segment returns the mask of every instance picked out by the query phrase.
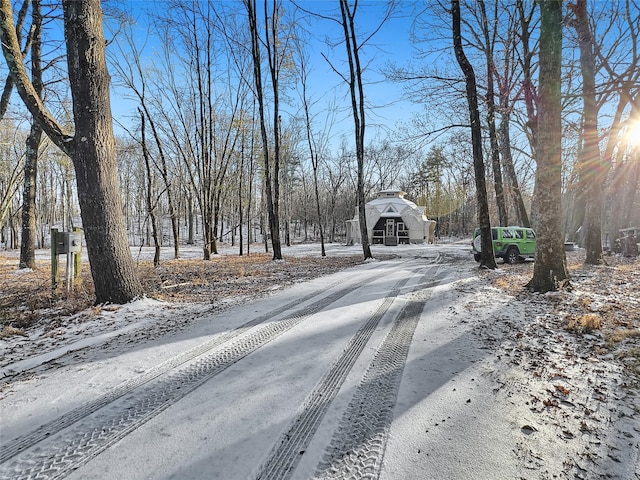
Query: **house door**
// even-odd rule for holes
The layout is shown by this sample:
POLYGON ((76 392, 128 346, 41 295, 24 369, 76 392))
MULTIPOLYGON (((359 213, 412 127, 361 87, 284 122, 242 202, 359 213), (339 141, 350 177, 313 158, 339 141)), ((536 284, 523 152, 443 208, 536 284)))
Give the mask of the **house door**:
POLYGON ((396 224, 394 219, 387 219, 385 223, 385 235, 384 244, 394 246, 398 244, 397 237, 395 227, 396 224))
POLYGON ((386 222, 386 232, 385 236, 389 237, 391 236, 395 236, 395 230, 394 232, 395 222, 393 219, 387 219, 386 222))

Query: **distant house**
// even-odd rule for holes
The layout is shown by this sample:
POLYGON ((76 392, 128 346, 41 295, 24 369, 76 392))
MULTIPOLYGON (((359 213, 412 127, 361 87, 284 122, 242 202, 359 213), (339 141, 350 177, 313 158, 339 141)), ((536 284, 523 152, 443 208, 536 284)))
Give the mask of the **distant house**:
MULTIPOLYGON (((436 222, 427 218, 424 211, 424 207, 419 207, 414 203, 404 198, 405 192, 398 190, 384 190, 377 193, 377 198, 367 203, 365 207, 367 229, 370 244, 396 245, 401 244, 435 242, 434 233, 436 222)), ((354 218, 346 222, 347 244, 361 243, 361 238, 357 208, 354 218)))

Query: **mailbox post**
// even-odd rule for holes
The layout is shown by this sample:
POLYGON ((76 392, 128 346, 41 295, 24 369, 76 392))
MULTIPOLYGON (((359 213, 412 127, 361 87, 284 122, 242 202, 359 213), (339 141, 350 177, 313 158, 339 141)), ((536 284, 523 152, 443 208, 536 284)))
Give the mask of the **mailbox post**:
POLYGON ((52 287, 55 291, 59 286, 59 256, 66 253, 66 267, 65 276, 66 290, 70 291, 74 282, 80 280, 81 266, 81 255, 82 233, 81 229, 75 228, 73 232, 59 232, 58 229, 51 228, 51 263, 52 287))

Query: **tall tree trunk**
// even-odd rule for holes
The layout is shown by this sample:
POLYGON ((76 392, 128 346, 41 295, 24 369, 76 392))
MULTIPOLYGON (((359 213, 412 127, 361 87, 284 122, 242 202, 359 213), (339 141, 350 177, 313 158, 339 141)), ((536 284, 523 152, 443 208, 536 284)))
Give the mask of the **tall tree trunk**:
POLYGON ((355 130, 356 156, 358 165, 357 180, 357 198, 359 225, 364 259, 373 258, 369 243, 368 230, 366 222, 366 201, 364 189, 364 143, 366 120, 364 106, 364 94, 362 80, 362 72, 359 57, 359 47, 356 36, 354 21, 356 3, 351 11, 347 0, 340 0, 341 13, 350 73, 349 82, 355 130))
POLYGON ((562 157, 561 153, 561 70, 562 48, 562 0, 545 0, 539 2, 541 14, 540 43, 538 121, 537 129, 536 154, 537 163, 536 182, 537 199, 540 215, 537 230, 537 245, 533 276, 527 287, 536 292, 554 291, 568 282, 569 276, 566 266, 562 229, 561 184, 562 157))
POLYGON ((272 1, 272 14, 269 19, 267 10, 268 0, 264 0, 265 27, 267 56, 269 63, 273 100, 273 134, 274 141, 273 170, 270 174, 272 185, 268 184, 267 197, 269 201, 269 220, 272 236, 273 260, 282 259, 280 231, 280 188, 279 184, 280 180, 281 118, 279 107, 279 89, 280 61, 278 48, 279 42, 278 36, 279 16, 279 0, 272 1))
POLYGON ((105 58, 105 41, 102 29, 102 12, 99 0, 63 0, 63 7, 69 78, 72 96, 75 130, 73 138, 44 107, 27 76, 13 25, 12 0, 0 0, 0 27, 3 52, 18 91, 26 106, 52 141, 72 158, 76 173, 78 196, 97 303, 126 303, 142 295, 143 289, 137 276, 127 240, 116 173, 116 154, 109 95, 109 79, 105 58))
POLYGON ((72 94, 75 129, 72 157, 76 173, 78 195, 97 302, 125 303, 142 295, 143 291, 136 273, 127 241, 122 215, 122 204, 116 176, 116 153, 109 94, 110 79, 105 62, 105 41, 102 31, 102 12, 99 0, 63 0, 65 32, 67 48, 69 78, 72 94))
POLYGON ((498 84, 499 107, 501 116, 499 127, 499 136, 500 154, 508 188, 515 211, 515 224, 524 227, 530 227, 530 221, 523 200, 512 156, 510 132, 512 105, 510 96, 513 88, 513 71, 515 67, 516 32, 515 27, 516 21, 514 15, 510 20, 510 25, 505 44, 502 68, 503 72, 502 78, 498 75, 498 71, 494 70, 498 84))
POLYGON ((508 217, 505 198, 499 148, 497 135, 496 120, 496 110, 494 88, 494 78, 495 72, 494 55, 495 33, 493 39, 490 35, 484 0, 478 0, 481 13, 482 25, 482 29, 485 41, 484 49, 487 68, 487 90, 486 94, 487 116, 487 123, 489 134, 492 165, 494 180, 494 186, 499 222, 501 226, 508 226, 508 217))
POLYGON ((600 154, 597 122, 598 110, 596 99, 596 92, 595 79, 596 70, 594 49, 586 7, 586 0, 576 0, 575 5, 570 5, 575 15, 574 25, 577 33, 580 52, 580 61, 583 84, 582 88, 583 104, 583 119, 582 146, 579 152, 578 164, 579 178, 579 195, 583 196, 585 204, 585 215, 583 225, 586 231, 585 240, 586 257, 585 264, 599 264, 604 262, 602 246, 602 217, 603 185, 606 179, 605 168, 600 154))
POLYGON ((30 132, 26 141, 26 149, 24 173, 23 199, 22 206, 22 231, 20 253, 19 268, 36 268, 35 253, 35 244, 37 235, 36 228, 36 195, 37 167, 39 156, 39 149, 43 131, 35 121, 31 126, 30 132))
MULTIPOLYGON (((314 192, 316 212, 318 220, 319 233, 321 246, 321 256, 326 257, 325 242, 322 221, 319 191, 318 171, 319 167, 319 157, 312 131, 311 118, 309 103, 307 96, 307 85, 308 75, 306 59, 301 50, 300 53, 300 78, 302 90, 302 98, 305 120, 305 129, 307 144, 312 165, 313 173, 314 192)), ((305 218, 304 232, 305 230, 305 242, 307 239, 307 222, 305 218)))
MULTIPOLYGON (((36 228, 36 200, 37 170, 40 146, 43 130, 33 118, 31 128, 26 141, 26 147, 22 211, 22 227, 21 246, 19 268, 36 268, 35 254, 36 228)), ((32 18, 31 61, 32 83, 36 94, 42 99, 43 87, 41 61, 41 43, 42 21, 40 0, 32 0, 32 18)))
POLYGON ((516 221, 517 225, 525 227, 530 227, 530 223, 522 195, 514 165, 511 152, 510 135, 510 115, 506 108, 502 114, 501 122, 499 127, 501 136, 501 154, 505 168, 505 172, 512 196, 516 213, 516 221))
POLYGON ((188 189, 185 193, 186 193, 186 204, 187 212, 186 210, 187 224, 187 244, 192 246, 195 242, 194 221, 195 214, 194 213, 194 206, 192 190, 192 186, 190 184, 185 187, 188 189))
POLYGON ((459 0, 452 0, 453 39, 456 58, 465 78, 466 86, 466 94, 469 107, 475 180, 476 184, 476 194, 478 213, 478 222, 481 238, 481 255, 480 266, 491 269, 495 269, 496 265, 493 247, 486 186, 485 172, 482 149, 481 126, 477 98, 476 79, 474 71, 465 54, 462 45, 460 4, 459 0))
MULTIPOLYGON (((538 93, 533 82, 533 75, 534 69, 532 63, 534 53, 533 49, 530 45, 534 20, 534 11, 539 2, 525 2, 522 0, 516 0, 515 4, 519 15, 520 30, 519 33, 520 43, 522 51, 520 59, 523 77, 522 88, 527 115, 527 121, 525 125, 525 133, 529 141, 533 155, 533 158, 537 158, 537 145, 538 113, 536 107, 538 99, 538 93)), ((532 227, 537 229, 539 209, 537 203, 537 184, 535 184, 529 218, 532 227)))
MULTIPOLYGON (((312 152, 312 156, 315 156, 314 167, 313 169, 314 173, 314 189, 316 212, 318 220, 318 224, 320 240, 321 244, 321 256, 324 257, 326 256, 325 240, 324 235, 323 222, 320 203, 319 192, 319 188, 317 170, 317 166, 319 162, 318 155, 312 152)), ((307 238, 307 224, 305 221, 305 241, 307 238)))
MULTIPOLYGON (((251 127, 251 139, 249 152, 249 170, 248 187, 247 218, 247 256, 250 256, 251 244, 255 239, 255 234, 253 230, 253 223, 251 215, 252 211, 251 208, 253 200, 254 186, 254 160, 255 138, 255 129, 251 127)), ((254 105, 254 113, 253 117, 255 117, 255 102, 254 105)))
POLYGON ((151 166, 151 161, 149 152, 147 147, 146 134, 145 115, 140 108, 139 111, 141 122, 141 139, 143 155, 147 180, 146 201, 147 210, 150 221, 154 246, 154 257, 153 259, 154 267, 157 267, 160 263, 160 255, 161 251, 158 232, 156 213, 156 207, 157 203, 153 198, 153 170, 151 166))
POLYGON ((238 190, 237 195, 238 209, 239 241, 239 256, 243 256, 243 221, 244 223, 243 214, 243 180, 244 174, 245 152, 245 136, 246 135, 242 134, 240 149, 240 162, 238 180, 238 190))
POLYGON ((164 183, 167 197, 168 211, 170 218, 172 228, 174 252, 174 258, 178 259, 180 254, 179 249, 179 229, 177 212, 176 210, 173 189, 165 155, 161 140, 153 117, 148 110, 142 98, 141 102, 150 125, 154 139, 158 148, 158 153, 160 160, 159 170, 164 183))
MULTIPOLYGON (((263 148, 264 170, 264 184, 266 195, 266 203, 268 214, 268 221, 273 250, 273 260, 282 259, 279 225, 279 208, 278 204, 279 194, 278 164, 279 154, 279 137, 275 140, 274 165, 272 166, 269 152, 270 148, 266 125, 266 109, 264 99, 264 91, 262 81, 262 74, 260 49, 261 41, 259 35, 255 0, 244 0, 248 15, 251 38, 251 48, 252 54, 255 90, 257 98, 260 126, 263 148)), ((274 103, 274 136, 278 136, 278 104, 274 103)), ((270 70, 272 77, 272 89, 277 93, 277 75, 274 64, 270 70), (274 77, 276 83, 273 85, 274 77)), ((267 235, 263 231, 265 242, 265 251, 268 252, 267 235)), ((269 51, 269 59, 270 65, 273 60, 269 51)), ((270 26, 264 25, 268 32, 270 26)), ((266 16, 266 2, 265 4, 265 18, 266 16)), ((275 101, 277 102, 277 94, 275 101)))

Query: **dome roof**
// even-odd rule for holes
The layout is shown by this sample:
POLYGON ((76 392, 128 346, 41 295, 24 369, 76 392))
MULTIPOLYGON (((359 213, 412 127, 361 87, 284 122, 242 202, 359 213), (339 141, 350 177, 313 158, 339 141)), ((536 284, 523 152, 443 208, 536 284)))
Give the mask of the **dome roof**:
POLYGON ((381 214, 390 215, 400 215, 401 211, 407 208, 418 210, 421 215, 422 211, 415 203, 405 199, 404 196, 406 193, 400 190, 384 190, 377 193, 377 198, 367 202, 367 206, 376 208, 381 214))

